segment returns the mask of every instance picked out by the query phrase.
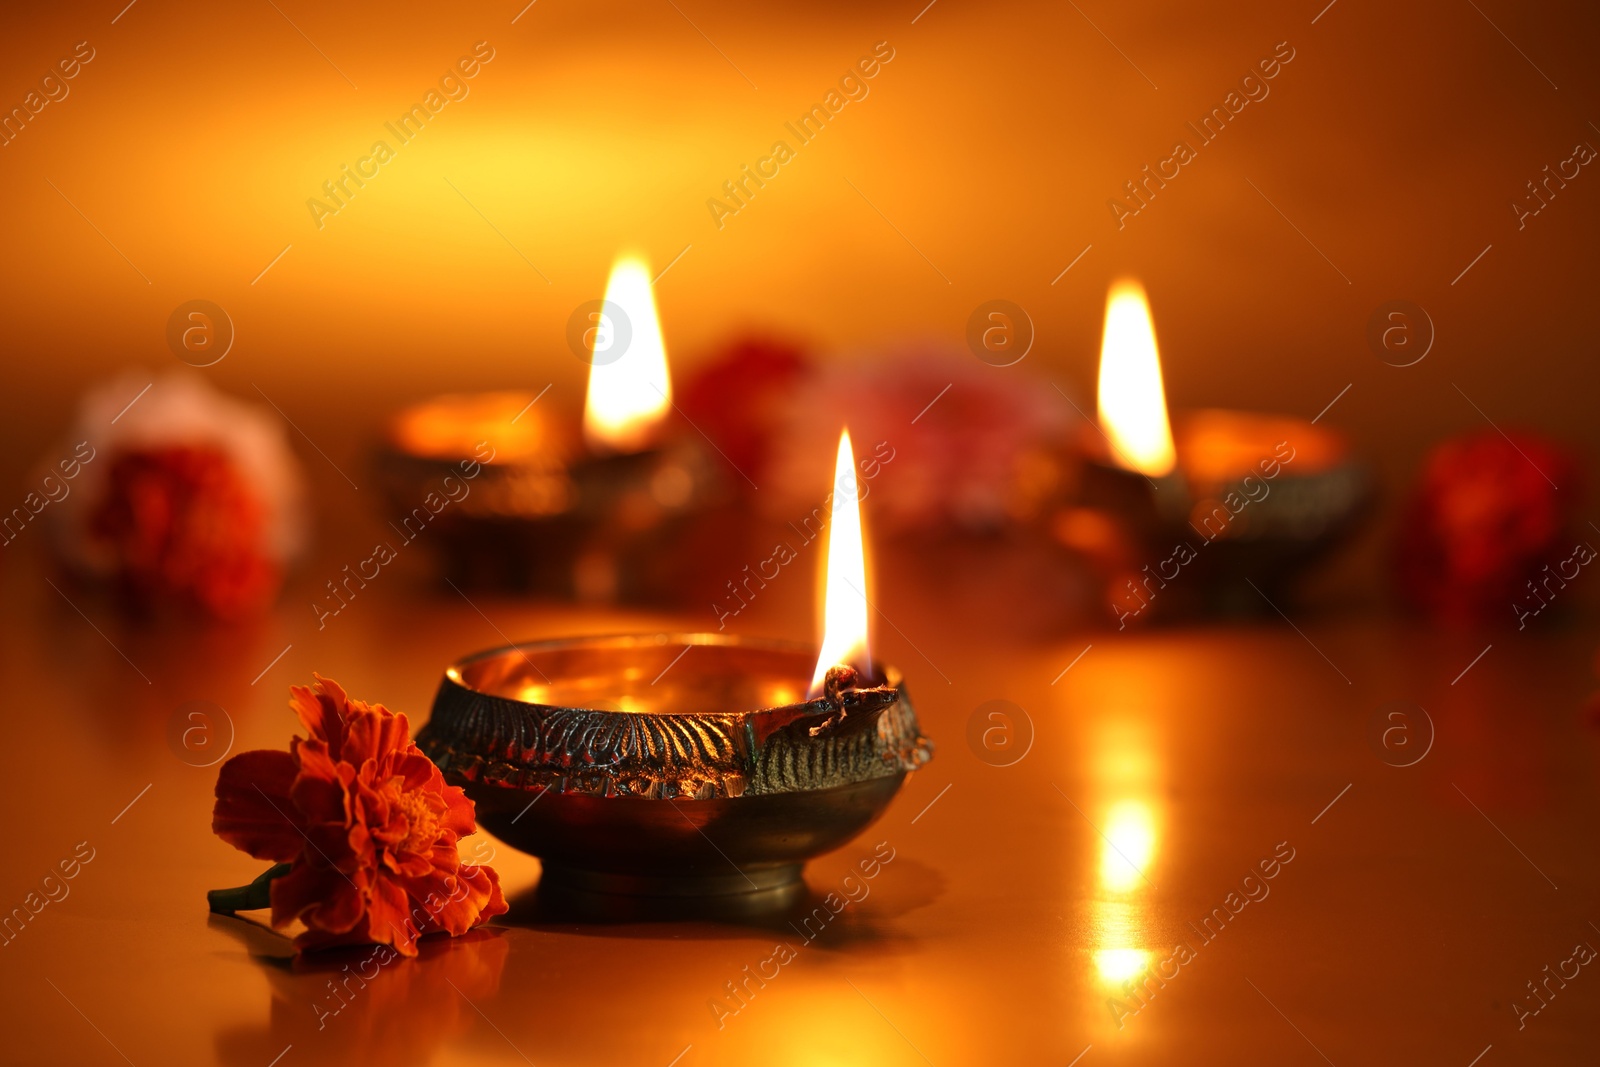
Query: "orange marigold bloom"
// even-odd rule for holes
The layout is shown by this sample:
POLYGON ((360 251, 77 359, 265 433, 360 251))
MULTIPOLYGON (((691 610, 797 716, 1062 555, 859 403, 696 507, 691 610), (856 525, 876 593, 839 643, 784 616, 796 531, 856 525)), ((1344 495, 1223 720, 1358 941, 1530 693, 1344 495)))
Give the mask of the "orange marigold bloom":
POLYGON ((309 928, 294 940, 298 950, 367 943, 391 944, 404 955, 415 955, 418 936, 441 931, 456 936, 508 909, 493 868, 460 863, 457 841, 475 830, 474 806, 460 788, 447 785, 434 763, 411 741, 408 720, 380 705, 351 700, 337 683, 317 676, 316 688, 292 687, 291 705, 310 736, 294 738, 289 751, 250 751, 225 762, 217 781, 213 829, 221 838, 256 858, 290 864, 290 870, 270 883, 271 925, 281 927, 298 918, 309 928))
POLYGON ((235 619, 259 613, 275 599, 283 582, 283 566, 262 547, 268 511, 258 492, 235 461, 221 448, 204 443, 122 450, 111 459, 104 495, 89 518, 90 541, 111 560, 117 580, 139 604, 167 599, 192 603, 220 619, 235 619))

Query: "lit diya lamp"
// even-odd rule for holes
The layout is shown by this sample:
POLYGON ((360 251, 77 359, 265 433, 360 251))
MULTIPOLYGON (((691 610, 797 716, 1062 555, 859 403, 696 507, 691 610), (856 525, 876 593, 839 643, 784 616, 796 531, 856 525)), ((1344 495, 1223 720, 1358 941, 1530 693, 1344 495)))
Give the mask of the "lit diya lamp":
POLYGON ((1154 327, 1145 291, 1136 281, 1122 280, 1110 287, 1098 371, 1098 427, 1086 438, 1088 455, 1076 504, 1058 513, 1052 529, 1060 541, 1098 561, 1108 573, 1110 607, 1122 626, 1147 615, 1156 603, 1254 610, 1263 606, 1260 592, 1269 595, 1341 541, 1354 526, 1369 495, 1367 474, 1352 460, 1346 436, 1296 417, 1210 409, 1183 413, 1169 420, 1154 327))
POLYGON ((408 541, 425 529, 445 561, 447 577, 459 584, 530 590, 591 602, 672 598, 678 591, 678 544, 688 522, 725 496, 726 481, 696 438, 667 432, 673 389, 647 264, 627 255, 614 264, 602 306, 581 340, 590 371, 581 423, 539 393, 513 391, 440 397, 401 411, 391 421, 379 469, 395 518, 395 532, 408 541))
POLYGON ((740 898, 744 905, 783 906, 801 894, 803 861, 843 845, 880 816, 907 776, 932 756, 897 670, 869 658, 864 553, 852 451, 847 433, 840 441, 827 557, 821 649, 714 633, 592 637, 521 644, 468 657, 447 669, 419 743, 452 782, 464 787, 477 806, 478 820, 490 833, 542 859, 541 895, 548 890, 626 898, 740 898))

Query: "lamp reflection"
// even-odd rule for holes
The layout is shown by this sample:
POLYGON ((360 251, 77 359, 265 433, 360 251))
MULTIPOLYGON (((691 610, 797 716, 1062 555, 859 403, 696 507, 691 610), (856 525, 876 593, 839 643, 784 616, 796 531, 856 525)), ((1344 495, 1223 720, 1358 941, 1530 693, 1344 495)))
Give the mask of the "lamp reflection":
POLYGON ((433 1062, 442 1048, 478 1024, 479 1017, 473 1005, 497 995, 510 948, 503 931, 484 927, 454 938, 430 937, 420 940, 417 959, 404 959, 385 947, 359 946, 302 957, 291 956, 285 938, 252 921, 213 915, 208 925, 239 940, 266 978, 269 994, 265 1021, 220 1027, 215 1036, 216 1060, 225 1064, 259 1066, 264 1048, 314 1047, 331 1060, 417 1067, 433 1062))
POLYGON ((1147 725, 1126 719, 1103 722, 1092 740, 1090 815, 1097 818, 1101 838, 1096 891, 1091 910, 1094 947, 1092 956, 1096 978, 1103 984, 1118 989, 1147 969, 1152 961, 1145 897, 1152 885, 1148 875, 1158 856, 1163 812, 1158 798, 1162 772, 1147 725))
POLYGON ((1100 865, 1100 882, 1103 889, 1124 893, 1136 890, 1144 878, 1143 872, 1154 856, 1156 837, 1153 809, 1147 801, 1128 799, 1119 801, 1111 805, 1103 832, 1105 838, 1100 865))
POLYGON ((1148 967, 1151 957, 1148 951, 1129 948, 1098 949, 1094 955, 1096 970, 1102 979, 1113 984, 1117 984, 1132 978, 1148 967))

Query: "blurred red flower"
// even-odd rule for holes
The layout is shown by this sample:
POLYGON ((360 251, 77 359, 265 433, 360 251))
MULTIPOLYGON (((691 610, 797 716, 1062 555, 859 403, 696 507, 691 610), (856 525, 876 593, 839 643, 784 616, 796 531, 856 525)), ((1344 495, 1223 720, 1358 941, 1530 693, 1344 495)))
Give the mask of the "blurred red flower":
POLYGON ((109 558, 115 579, 138 601, 185 600, 220 618, 237 618, 263 609, 275 598, 283 577, 282 566, 263 550, 266 507, 227 454, 218 447, 199 445, 125 450, 112 457, 103 496, 89 518, 89 541, 109 558))
POLYGON ((350 700, 339 685, 318 675, 316 688, 292 687, 292 706, 311 737, 294 739, 288 752, 262 750, 243 753, 224 763, 217 783, 213 830, 227 842, 259 859, 291 864, 288 872, 270 882, 271 922, 277 928, 299 919, 309 928, 294 940, 298 950, 367 943, 391 944, 404 955, 415 956, 418 936, 441 931, 457 936, 507 909, 494 869, 460 863, 457 839, 475 832, 474 806, 460 788, 446 785, 440 771, 410 739, 408 719, 381 706, 350 700))
POLYGON ((1466 621, 1497 617, 1512 621, 1515 604, 1528 595, 1528 583, 1544 567, 1572 548, 1568 536, 1580 482, 1576 459, 1559 445, 1535 434, 1514 431, 1509 437, 1487 429, 1445 441, 1428 455, 1418 484, 1403 515, 1398 556, 1399 584, 1408 601, 1438 617, 1466 621))
MULTIPOLYGON (((685 383, 679 403, 686 417, 705 433, 737 469, 760 484, 771 458, 773 425, 799 383, 811 369, 806 352, 794 343, 757 336, 742 336, 722 349, 715 358, 685 383)), ((749 484, 738 478, 740 489, 749 484)))

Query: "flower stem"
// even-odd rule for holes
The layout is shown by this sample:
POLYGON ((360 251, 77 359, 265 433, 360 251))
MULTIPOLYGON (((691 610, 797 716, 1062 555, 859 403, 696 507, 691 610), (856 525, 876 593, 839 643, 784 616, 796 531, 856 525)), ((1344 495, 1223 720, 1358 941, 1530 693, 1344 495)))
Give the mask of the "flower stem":
POLYGON ((273 880, 289 872, 291 864, 281 863, 270 868, 248 885, 208 891, 207 897, 210 910, 215 913, 231 915, 238 911, 266 908, 270 906, 270 885, 273 880))

